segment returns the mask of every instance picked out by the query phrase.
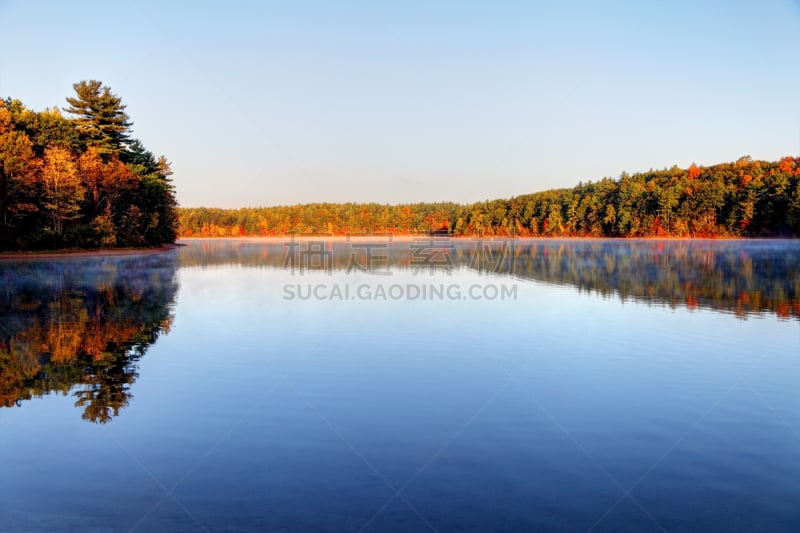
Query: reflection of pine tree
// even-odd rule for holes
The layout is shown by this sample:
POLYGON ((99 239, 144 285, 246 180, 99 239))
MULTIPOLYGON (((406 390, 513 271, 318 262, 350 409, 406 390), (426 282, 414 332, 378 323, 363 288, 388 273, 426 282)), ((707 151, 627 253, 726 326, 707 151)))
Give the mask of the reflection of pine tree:
POLYGON ((79 389, 73 393, 77 399, 75 406, 85 408, 82 418, 95 423, 106 423, 114 416, 118 416, 120 409, 128 406, 130 395, 130 387, 138 376, 135 364, 137 356, 124 352, 113 356, 107 361, 103 361, 99 364, 88 366, 79 389))

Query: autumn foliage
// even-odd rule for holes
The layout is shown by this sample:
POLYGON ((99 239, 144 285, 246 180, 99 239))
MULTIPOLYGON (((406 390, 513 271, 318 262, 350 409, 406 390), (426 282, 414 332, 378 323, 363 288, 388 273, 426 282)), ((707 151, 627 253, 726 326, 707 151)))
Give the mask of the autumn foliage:
POLYGON ((427 203, 396 205, 346 203, 342 204, 325 203, 241 209, 179 208, 180 235, 187 237, 270 236, 290 232, 340 234, 367 232, 401 234, 437 231, 459 236, 626 237, 685 237, 800 236, 800 158, 786 157, 777 162, 757 161, 744 157, 735 162, 705 167, 693 165, 686 169, 675 167, 583 183, 575 187, 465 205, 450 203, 427 203))
POLYGON ((131 123, 119 98, 98 81, 75 83, 76 96, 68 99, 70 116, 64 116, 57 108, 36 112, 28 109, 17 99, 0 100, 0 250, 52 249, 66 247, 151 246, 174 241, 176 234, 176 203, 169 162, 163 157, 157 158, 129 134, 131 123))

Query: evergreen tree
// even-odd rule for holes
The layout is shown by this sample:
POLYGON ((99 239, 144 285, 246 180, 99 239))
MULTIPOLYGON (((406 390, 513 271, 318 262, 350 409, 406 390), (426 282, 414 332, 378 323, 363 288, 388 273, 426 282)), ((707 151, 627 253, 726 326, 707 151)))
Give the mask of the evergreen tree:
POLYGON ((76 128, 88 146, 96 146, 101 153, 117 154, 124 150, 129 138, 130 129, 132 123, 125 111, 126 106, 122 104, 121 98, 111 92, 110 88, 95 80, 77 82, 73 87, 77 96, 65 98, 70 106, 64 109, 69 113, 76 115, 75 124, 76 128))

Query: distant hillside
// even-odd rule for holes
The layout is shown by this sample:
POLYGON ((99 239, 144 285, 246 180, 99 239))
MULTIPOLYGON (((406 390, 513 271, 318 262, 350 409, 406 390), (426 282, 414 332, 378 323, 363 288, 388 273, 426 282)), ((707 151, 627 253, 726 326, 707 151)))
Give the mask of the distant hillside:
POLYGON ((392 205, 348 203, 340 204, 323 203, 242 209, 182 208, 178 210, 181 236, 270 236, 291 232, 341 234, 361 232, 388 232, 396 234, 442 230, 455 235, 507 236, 666 237, 756 237, 800 235, 800 158, 786 157, 776 162, 756 161, 744 156, 735 162, 705 167, 673 168, 581 183, 573 188, 550 190, 532 194, 465 205, 453 203, 427 203, 392 205))

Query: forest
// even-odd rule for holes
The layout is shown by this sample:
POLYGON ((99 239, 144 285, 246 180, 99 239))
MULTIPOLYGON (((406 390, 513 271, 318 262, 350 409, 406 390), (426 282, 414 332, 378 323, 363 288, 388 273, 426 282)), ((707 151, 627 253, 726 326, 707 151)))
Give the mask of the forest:
POLYGON ((82 248, 141 247, 174 242, 176 237, 276 236, 291 233, 338 235, 368 233, 412 234, 431 233, 464 236, 572 237, 800 237, 800 157, 785 157, 777 161, 761 161, 745 156, 735 162, 648 171, 580 183, 574 187, 466 204, 447 202, 390 205, 374 203, 318 203, 233 209, 206 208, 178 208, 169 160, 157 157, 132 136, 132 122, 121 99, 98 80, 77 82, 63 112, 57 108, 37 112, 10 98, 0 101, 0 251, 82 248))
POLYGON ((466 205, 446 202, 387 205, 375 203, 326 203, 238 209, 182 208, 178 209, 179 235, 185 237, 268 236, 290 233, 312 233, 334 235, 354 233, 380 233, 403 234, 432 232, 457 236, 584 237, 760 237, 800 235, 800 157, 785 157, 776 162, 760 161, 745 156, 735 162, 706 166, 675 167, 580 183, 576 187, 552 190, 503 199, 489 200, 466 205))
POLYGON ((132 137, 132 124, 120 97, 99 81, 91 80, 73 84, 75 95, 67 98, 66 116, 57 107, 39 112, 27 109, 20 100, 8 98, 0 101, 0 251, 74 248, 146 247, 174 242, 177 230, 176 201, 170 164, 164 156, 156 158, 139 140, 132 137))

